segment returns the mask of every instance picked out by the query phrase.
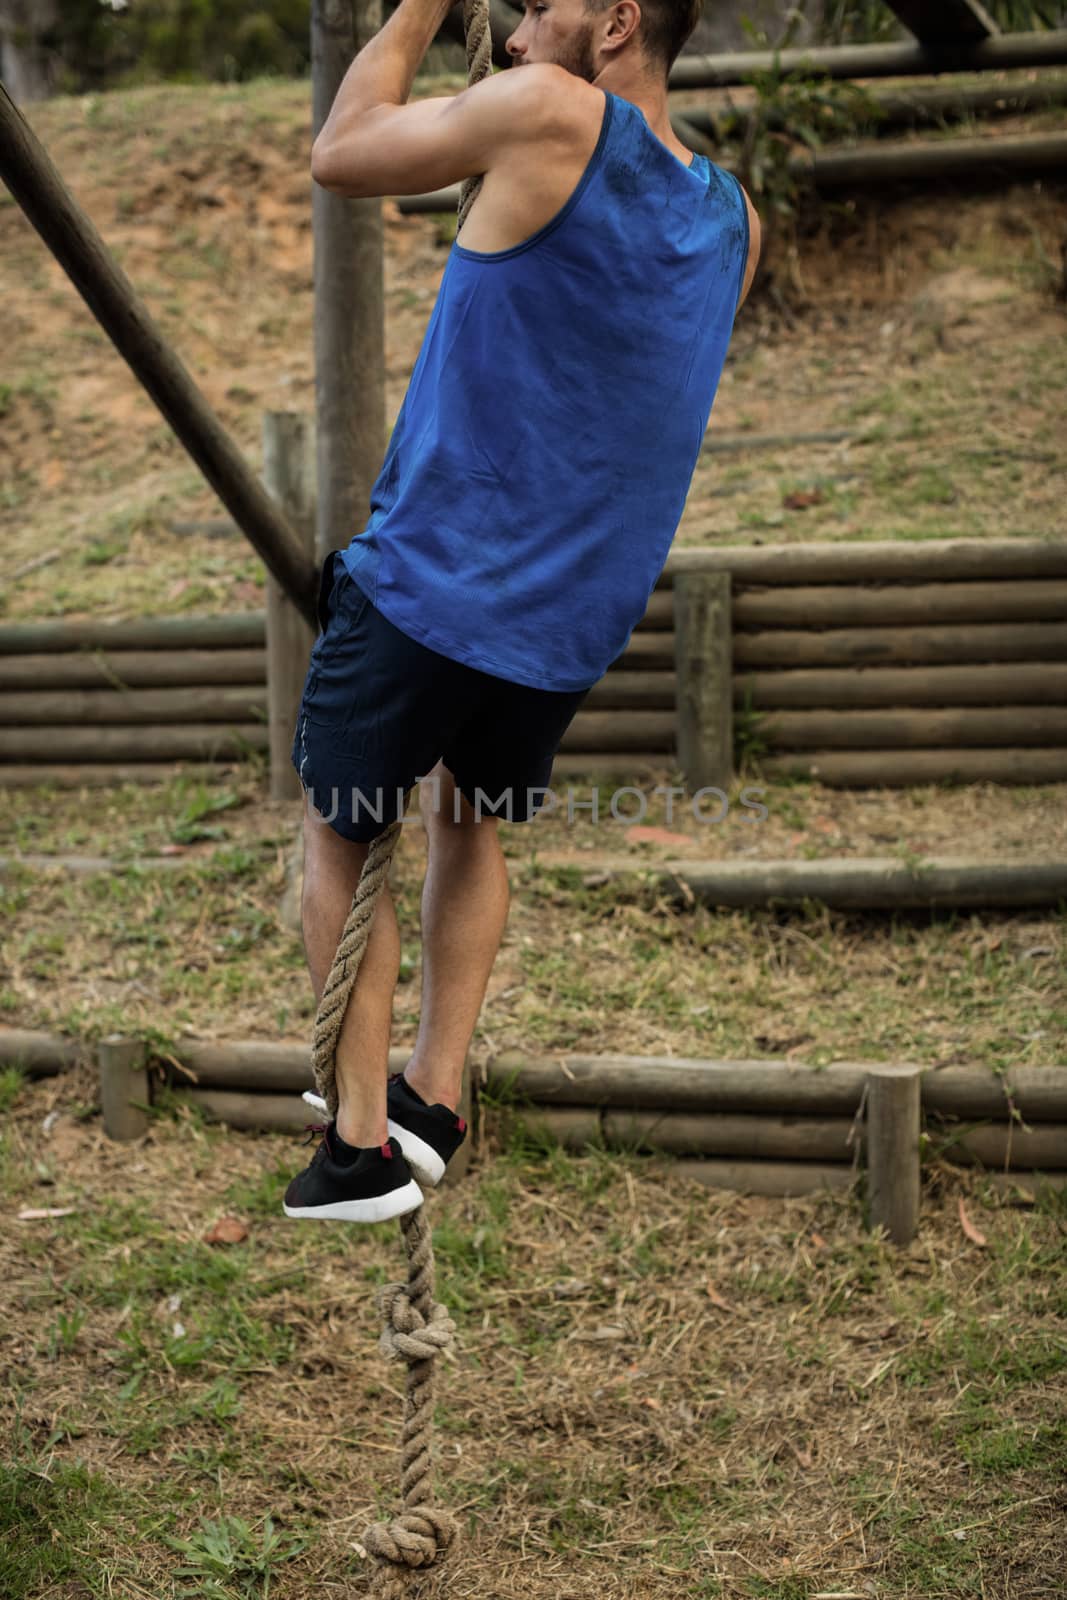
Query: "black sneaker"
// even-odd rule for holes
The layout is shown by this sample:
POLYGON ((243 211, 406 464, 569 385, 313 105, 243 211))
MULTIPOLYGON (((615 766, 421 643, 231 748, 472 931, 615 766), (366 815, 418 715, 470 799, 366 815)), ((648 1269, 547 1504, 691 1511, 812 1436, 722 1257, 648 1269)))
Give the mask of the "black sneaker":
POLYGON ((323 1135, 310 1165, 291 1180, 284 1197, 283 1210, 288 1217, 332 1219, 369 1223, 390 1219, 414 1210, 422 1203, 423 1195, 395 1138, 379 1147, 362 1151, 352 1163, 341 1164, 333 1158, 336 1123, 334 1118, 327 1124, 306 1125, 311 1132, 323 1135))
POLYGON ((401 1072, 389 1079, 387 1094, 388 1134, 396 1141, 418 1179, 431 1187, 440 1182, 448 1162, 462 1144, 467 1132, 467 1124, 463 1118, 443 1104, 428 1105, 408 1084, 401 1072))

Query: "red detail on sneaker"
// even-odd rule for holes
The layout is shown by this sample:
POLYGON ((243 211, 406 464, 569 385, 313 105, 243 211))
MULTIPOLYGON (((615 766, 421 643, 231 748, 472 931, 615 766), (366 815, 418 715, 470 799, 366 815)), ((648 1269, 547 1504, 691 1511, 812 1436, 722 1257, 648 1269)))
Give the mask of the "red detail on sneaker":
POLYGON ((467 1125, 465 1121, 462 1117, 457 1117, 457 1129, 461 1134, 466 1132, 467 1125))
POLYGON ((392 1159, 393 1154, 391 1146, 387 1141, 380 1148, 383 1157, 387 1159, 392 1159))

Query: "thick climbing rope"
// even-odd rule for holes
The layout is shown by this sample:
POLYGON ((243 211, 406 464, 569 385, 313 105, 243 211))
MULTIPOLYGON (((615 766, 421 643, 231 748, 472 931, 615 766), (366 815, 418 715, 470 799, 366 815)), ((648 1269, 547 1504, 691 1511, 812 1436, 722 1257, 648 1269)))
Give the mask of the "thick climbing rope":
MULTIPOLYGON (((490 75, 492 70, 492 43, 490 25, 489 0, 464 0, 464 21, 469 87, 490 75)), ((469 210, 481 187, 482 179, 481 175, 466 178, 462 183, 458 209, 457 232, 463 225, 469 210)))
MULTIPOLYGON (((389 1523, 375 1523, 364 1533, 364 1547, 379 1562, 371 1592, 376 1600, 405 1600, 417 1570, 433 1565, 455 1542, 457 1527, 449 1512, 434 1505, 431 1458, 435 1359, 454 1342, 454 1326, 444 1306, 434 1301, 434 1262, 430 1227, 422 1206, 399 1219, 408 1259, 408 1284, 389 1284, 379 1292, 378 1305, 384 1324, 379 1347, 385 1355, 408 1363, 401 1444, 403 1512, 389 1523)), ((317 1089, 331 1119, 337 1115, 336 1049, 350 997, 367 943, 378 897, 384 886, 403 823, 397 820, 371 843, 315 1017, 312 1046, 312 1065, 317 1089)))
MULTIPOLYGON (((384 1324, 379 1345, 383 1354, 408 1364, 401 1439, 403 1512, 388 1523, 374 1523, 364 1533, 364 1546, 378 1564, 371 1590, 374 1600, 406 1600, 419 1570, 434 1565, 455 1543, 458 1525, 447 1510, 434 1505, 432 1447, 435 1361, 454 1341, 454 1325, 445 1307, 434 1300, 435 1268, 430 1227, 423 1205, 399 1219, 408 1261, 408 1284, 389 1284, 379 1292, 378 1306, 384 1324)), ((313 1028, 312 1065, 316 1086, 331 1119, 337 1115, 336 1049, 350 997, 367 943, 378 897, 385 884, 403 823, 397 820, 372 841, 318 1008, 313 1028)), ((463 0, 469 87, 489 75, 492 69, 489 0, 463 0)), ((463 181, 458 210, 457 233, 481 187, 481 175, 463 181)))

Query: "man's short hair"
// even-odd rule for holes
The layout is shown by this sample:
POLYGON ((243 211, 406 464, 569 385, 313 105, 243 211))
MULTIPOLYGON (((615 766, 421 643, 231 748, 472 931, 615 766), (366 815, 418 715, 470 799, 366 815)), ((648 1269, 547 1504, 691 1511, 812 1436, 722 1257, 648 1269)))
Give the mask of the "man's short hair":
MULTIPOLYGON (((661 67, 665 77, 700 20, 703 8, 703 0, 639 0, 641 15, 638 36, 647 59, 651 65, 661 67)), ((599 13, 606 9, 615 0, 584 0, 586 12, 599 13)))

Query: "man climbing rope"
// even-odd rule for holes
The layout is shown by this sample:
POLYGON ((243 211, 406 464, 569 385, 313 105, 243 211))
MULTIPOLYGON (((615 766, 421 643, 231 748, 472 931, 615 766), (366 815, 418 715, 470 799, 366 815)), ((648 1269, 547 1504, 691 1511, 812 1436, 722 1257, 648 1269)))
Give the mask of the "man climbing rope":
POLYGON ((394 905, 385 880, 335 1048, 337 1106, 309 1166, 288 1185, 287 1216, 376 1221, 409 1212, 439 1178, 467 1132, 458 1112, 463 1066, 509 911, 509 885, 496 820, 529 821, 544 804, 557 746, 585 695, 623 651, 658 579, 683 510, 735 320, 757 267, 760 223, 739 183, 674 137, 667 102, 667 72, 698 21, 701 0, 530 0, 506 47, 514 70, 490 75, 456 96, 407 103, 416 69, 451 8, 451 0, 405 0, 352 63, 312 152, 313 180, 342 196, 365 197, 432 190, 480 173, 482 184, 459 229, 362 531, 324 563, 315 643, 292 752, 306 793, 303 931, 312 984, 320 999, 372 840, 396 824, 417 781, 429 850, 422 900, 422 1005, 416 1045, 404 1073, 387 1081, 388 1043, 401 948, 394 905))

